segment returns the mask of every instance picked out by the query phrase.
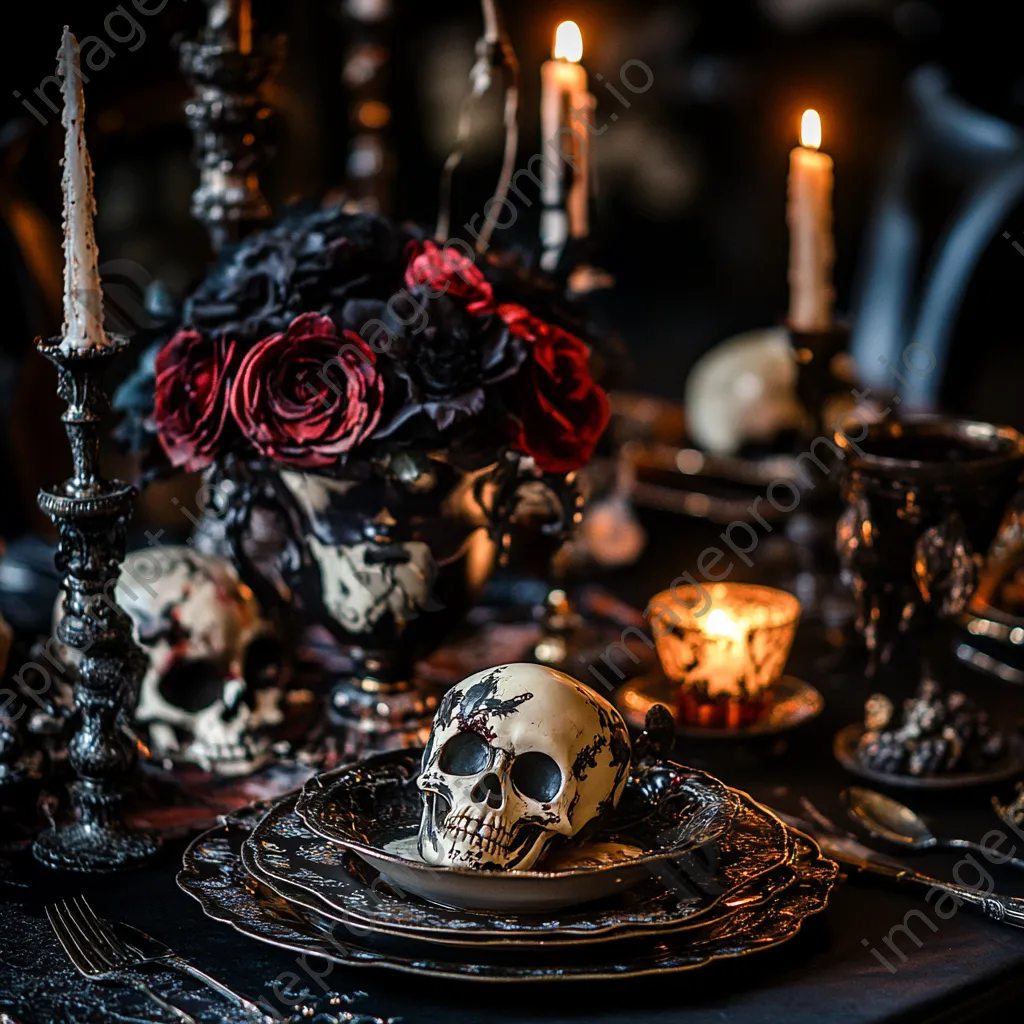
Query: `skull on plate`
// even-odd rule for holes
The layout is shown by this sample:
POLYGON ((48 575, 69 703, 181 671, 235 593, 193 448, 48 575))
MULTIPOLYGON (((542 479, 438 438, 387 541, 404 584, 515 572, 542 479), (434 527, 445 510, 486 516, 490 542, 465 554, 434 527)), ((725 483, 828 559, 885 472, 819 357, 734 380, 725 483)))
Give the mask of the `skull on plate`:
POLYGON ((116 591, 117 599, 133 621, 135 638, 149 659, 141 684, 135 720, 147 728, 150 751, 155 758, 188 761, 224 775, 246 774, 271 756, 272 730, 283 722, 281 646, 269 622, 265 620, 251 590, 241 582, 231 562, 220 556, 201 554, 186 546, 162 546, 130 552, 125 559, 116 591))
POLYGON ((627 729, 617 710, 603 698, 564 673, 537 664, 510 664, 489 669, 464 679, 446 693, 435 717, 418 782, 425 802, 419 832, 419 853, 428 864, 503 870, 529 870, 556 837, 573 838, 616 805, 626 781, 631 753, 627 729))

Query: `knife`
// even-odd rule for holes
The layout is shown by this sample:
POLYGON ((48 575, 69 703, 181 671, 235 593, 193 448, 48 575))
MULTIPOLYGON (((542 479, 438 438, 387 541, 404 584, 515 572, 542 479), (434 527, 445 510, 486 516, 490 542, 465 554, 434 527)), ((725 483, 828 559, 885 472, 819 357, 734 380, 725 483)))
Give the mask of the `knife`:
POLYGON ((789 826, 806 834, 816 842, 826 856, 836 861, 845 869, 886 878, 901 886, 950 895, 960 904, 964 904, 995 920, 1016 927, 1024 928, 1024 899, 986 892, 953 882, 949 882, 919 873, 894 859, 870 849, 852 837, 825 833, 802 819, 768 808, 774 814, 789 826))

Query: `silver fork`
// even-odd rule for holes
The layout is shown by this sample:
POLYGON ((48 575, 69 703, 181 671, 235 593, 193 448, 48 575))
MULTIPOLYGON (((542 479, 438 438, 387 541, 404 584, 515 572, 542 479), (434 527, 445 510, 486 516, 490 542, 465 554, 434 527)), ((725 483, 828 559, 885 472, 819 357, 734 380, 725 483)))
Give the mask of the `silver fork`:
POLYGON ((182 1024, 197 1024, 189 1014, 165 1000, 154 992, 139 978, 135 976, 130 959, 117 956, 105 951, 105 945, 102 940, 85 922, 81 914, 73 910, 67 901, 45 907, 46 916, 60 944, 78 971, 90 979, 101 981, 116 981, 132 985, 163 1010, 173 1016, 182 1024))
POLYGON ((176 969, 207 986, 240 1008, 258 1024, 268 1020, 266 1013, 256 1004, 192 964, 169 947, 138 929, 126 924, 105 922, 97 916, 85 898, 81 897, 73 901, 85 917, 84 924, 102 937, 107 946, 123 957, 127 957, 135 966, 159 965, 176 969))

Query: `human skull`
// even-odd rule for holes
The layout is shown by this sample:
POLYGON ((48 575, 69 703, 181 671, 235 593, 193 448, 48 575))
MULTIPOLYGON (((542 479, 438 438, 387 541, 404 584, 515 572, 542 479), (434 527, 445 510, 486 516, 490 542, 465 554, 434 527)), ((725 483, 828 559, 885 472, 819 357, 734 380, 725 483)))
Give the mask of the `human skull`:
POLYGON ((435 717, 417 784, 425 799, 419 834, 419 853, 428 864, 504 870, 529 870, 556 836, 571 838, 616 805, 626 781, 631 751, 626 725, 613 706, 572 677, 544 666, 524 663, 494 667, 470 676, 446 692, 435 717))
POLYGON ((689 435, 703 451, 723 455, 735 454, 744 443, 769 441, 782 431, 803 426, 807 416, 796 394, 798 367, 788 335, 783 327, 743 333, 719 343, 698 360, 688 376, 685 389, 685 403, 689 435))
MULTIPOLYGON (((222 557, 197 553, 187 546, 165 546, 133 551, 126 556, 115 593, 118 601, 133 621, 133 635, 149 659, 141 684, 135 720, 147 728, 150 751, 155 758, 188 761, 224 775, 246 774, 271 756, 271 730, 283 721, 280 645, 249 588, 242 583, 230 561, 222 557)), ((62 601, 58 601, 56 616, 62 615, 62 601)))

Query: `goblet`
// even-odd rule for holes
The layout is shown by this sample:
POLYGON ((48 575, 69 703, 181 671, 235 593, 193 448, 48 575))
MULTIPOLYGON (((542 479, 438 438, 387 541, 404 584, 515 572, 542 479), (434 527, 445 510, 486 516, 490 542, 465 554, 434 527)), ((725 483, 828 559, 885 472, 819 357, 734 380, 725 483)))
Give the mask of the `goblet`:
POLYGON ((901 637, 909 633, 918 641, 925 675, 934 667, 940 621, 963 610, 974 589, 979 568, 1024 470, 1024 437, 1015 430, 980 422, 920 415, 901 421, 881 422, 846 432, 838 430, 834 438, 844 460, 842 490, 845 508, 837 527, 837 547, 844 580, 852 587, 858 610, 857 626, 869 653, 868 674, 875 675, 881 665, 888 664, 901 637))

